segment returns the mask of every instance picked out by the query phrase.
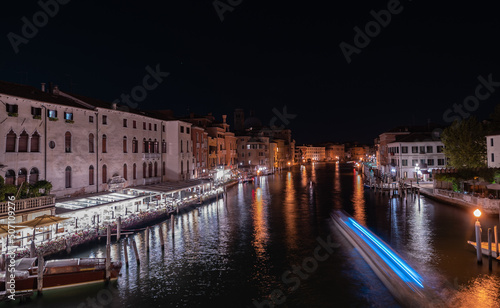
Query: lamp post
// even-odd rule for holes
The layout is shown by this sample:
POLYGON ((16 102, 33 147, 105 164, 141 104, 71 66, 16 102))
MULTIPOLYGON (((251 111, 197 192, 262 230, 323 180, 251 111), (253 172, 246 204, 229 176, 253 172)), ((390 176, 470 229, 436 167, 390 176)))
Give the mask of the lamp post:
POLYGON ((477 208, 474 212, 474 216, 478 217, 475 223, 475 230, 476 244, 477 258, 477 262, 478 264, 482 264, 482 254, 481 235, 481 227, 480 223, 478 219, 481 215, 481 211, 478 209, 477 208))

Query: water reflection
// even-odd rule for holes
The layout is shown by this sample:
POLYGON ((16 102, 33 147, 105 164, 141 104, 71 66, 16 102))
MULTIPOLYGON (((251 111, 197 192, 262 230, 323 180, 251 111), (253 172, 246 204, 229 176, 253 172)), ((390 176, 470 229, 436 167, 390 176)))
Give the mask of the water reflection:
POLYGON ((262 197, 262 189, 259 187, 254 190, 254 196, 252 204, 252 208, 253 216, 252 214, 254 228, 252 244, 255 250, 258 259, 262 259, 265 257, 266 249, 266 245, 268 238, 267 215, 266 211, 262 197))
POLYGON ((487 307, 496 308, 500 307, 500 277, 496 275, 484 275, 476 278, 469 282, 467 286, 461 288, 450 301, 451 303, 450 307, 461 307, 465 308, 474 307, 487 307))
POLYGON ((355 220, 361 224, 361 225, 366 226, 365 204, 364 191, 363 181, 361 175, 358 174, 353 177, 354 183, 353 188, 353 192, 351 200, 352 204, 353 204, 354 212, 353 216, 355 220))
POLYGON ((289 249, 297 249, 297 228, 296 224, 297 214, 296 206, 297 208, 296 193, 292 179, 291 172, 287 172, 285 185, 284 198, 285 196, 284 205, 284 212, 285 224, 287 235, 286 239, 289 249))

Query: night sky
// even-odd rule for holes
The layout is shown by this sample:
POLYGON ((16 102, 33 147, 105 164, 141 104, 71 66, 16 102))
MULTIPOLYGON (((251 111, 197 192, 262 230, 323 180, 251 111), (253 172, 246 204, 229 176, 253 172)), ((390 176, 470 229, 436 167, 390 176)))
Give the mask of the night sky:
MULTIPOLYGON (((275 123, 292 129, 293 136, 299 144, 327 141, 357 141, 371 144, 377 135, 397 125, 425 124, 429 121, 444 124, 443 113, 454 104, 462 104, 466 97, 475 93, 479 76, 500 81, 500 20, 494 1, 439 3, 432 1, 361 1, 291 1, 223 0, 218 2, 220 6, 234 4, 220 18, 212 1, 91 1, 73 0, 59 6, 59 12, 48 18, 38 32, 18 45, 17 54, 9 40, 9 32, 22 36, 23 16, 30 20, 42 9, 36 1, 11 1, 2 5, 0 79, 40 87, 41 82, 54 82, 64 91, 112 101, 141 84, 148 66, 171 73, 137 105, 142 109, 171 109, 179 116, 194 112, 201 115, 211 111, 220 120, 223 113, 232 121, 234 108, 244 108, 248 117, 251 109, 266 125, 275 117, 275 123), (376 19, 369 12, 386 10, 390 6, 399 13, 392 13, 390 22, 371 38, 369 43, 351 56, 349 65, 339 45, 343 42, 354 46, 355 26, 364 31, 366 24, 376 19), (282 113, 285 105, 290 118, 284 124, 272 110, 282 113)), ((500 100, 500 88, 470 113, 485 119, 500 100)))

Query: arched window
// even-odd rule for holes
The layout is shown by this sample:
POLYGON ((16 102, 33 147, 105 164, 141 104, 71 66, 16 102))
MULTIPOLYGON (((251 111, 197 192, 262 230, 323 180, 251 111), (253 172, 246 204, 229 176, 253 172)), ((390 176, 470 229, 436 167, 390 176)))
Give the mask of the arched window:
POLYGON ((89 185, 94 185, 94 167, 91 165, 89 168, 89 185))
POLYGON ((16 175, 15 171, 11 169, 8 169, 5 175, 5 185, 15 185, 16 175))
POLYGON ((138 142, 136 138, 134 136, 132 143, 132 153, 137 153, 138 151, 138 142))
POLYGON ((148 147, 148 153, 154 153, 153 143, 151 139, 152 138, 150 138, 147 143, 148 147))
POLYGON ((40 135, 36 132, 34 132, 31 137, 30 152, 40 152, 39 143, 40 145, 40 135))
POLYGON ((165 140, 163 140, 162 145, 162 153, 166 153, 167 152, 167 148, 165 140))
POLYGON ((107 146, 106 148, 107 142, 107 137, 108 136, 104 135, 102 137, 102 153, 107 153, 107 146))
POLYGON ((32 168, 30 171, 29 179, 29 183, 32 184, 36 183, 38 181, 39 177, 39 170, 36 168, 32 168))
POLYGON ((66 188, 70 188, 71 186, 71 167, 67 166, 65 170, 65 186, 66 188))
POLYGON ((162 162, 162 175, 165 176, 166 174, 166 163, 164 162, 162 162))
POLYGON ((180 168, 180 170, 181 168, 180 173, 183 174, 183 161, 181 161, 180 168))
POLYGON ((148 153, 148 145, 146 140, 144 137, 143 142, 143 153, 148 153))
POLYGON ((6 152, 14 152, 16 151, 16 147, 17 135, 12 131, 14 130, 9 130, 11 131, 7 134, 6 141, 6 152))
POLYGON ((155 160, 154 167, 154 177, 158 177, 158 165, 156 161, 155 160))
POLYGON ((153 166, 151 162, 148 164, 148 177, 151 178, 153 174, 153 166))
POLYGON ((65 135, 65 151, 66 153, 70 153, 71 151, 71 134, 70 132, 66 132, 65 135))
POLYGON ((127 164, 124 164, 123 167, 123 176, 125 180, 128 180, 127 171, 127 164))
MULTIPOLYGON (((94 153, 94 136, 91 132, 89 135, 89 153, 94 153)), ((90 185, 92 185, 91 183, 90 185)))
POLYGON ((183 140, 181 140, 180 147, 180 151, 182 154, 183 150, 183 140))
POLYGON ((146 178, 147 176, 147 166, 145 161, 143 164, 143 178, 146 178))
POLYGON ((159 143, 155 138, 154 143, 154 153, 159 153, 159 143))
POLYGON ((28 152, 28 145, 29 135, 25 132, 27 131, 24 131, 20 134, 19 139, 18 152, 28 152))
POLYGON ((136 165, 134 162, 133 167, 133 178, 135 181, 136 177, 136 165))
POLYGON ((127 138, 125 135, 123 138, 123 153, 127 153, 127 138))
POLYGON ((190 153, 189 152, 189 141, 186 141, 186 152, 190 153))
POLYGON ((189 178, 190 171, 189 173, 189 161, 187 161, 186 168, 186 173, 189 178))
POLYGON ((102 183, 105 184, 107 183, 107 167, 108 166, 104 165, 102 167, 102 183))

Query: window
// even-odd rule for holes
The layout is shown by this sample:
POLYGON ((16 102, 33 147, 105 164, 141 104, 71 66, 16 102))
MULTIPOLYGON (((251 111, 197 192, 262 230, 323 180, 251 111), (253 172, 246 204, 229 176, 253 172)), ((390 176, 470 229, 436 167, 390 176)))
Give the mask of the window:
POLYGON ((67 188, 71 188, 71 167, 67 166, 65 170, 65 187, 67 188))
POLYGON ((124 164, 123 167, 123 178, 126 180, 128 180, 127 171, 127 164, 124 164))
POLYGON ((148 177, 151 178, 153 174, 153 164, 150 162, 148 165, 148 177))
POLYGON ((421 159, 420 162, 421 166, 424 166, 426 164, 426 160, 425 159, 421 159))
POLYGON ((91 165, 89 168, 89 185, 94 185, 94 167, 91 165))
POLYGON ((491 153, 491 162, 494 162, 494 153, 491 153))
POLYGON ((31 107, 31 114, 35 117, 40 117, 41 119, 41 108, 35 107, 31 107))
POLYGON ((420 146, 420 154, 425 154, 425 146, 420 146))
POLYGON ((136 129, 136 120, 133 120, 133 128, 136 129))
POLYGON ((148 144, 145 138, 143 140, 143 153, 148 153, 148 144))
POLYGON ((407 159, 403 159, 402 162, 402 166, 407 166, 408 164, 408 160, 407 159))
POLYGON ((138 153, 138 142, 136 138, 134 136, 132 143, 132 153, 138 153))
POLYGON ((190 128, 188 127, 186 127, 186 133, 189 134, 190 132, 190 128))
POLYGON ((162 162, 162 175, 165 176, 166 174, 166 163, 164 162, 162 162))
POLYGON ((162 125, 162 131, 165 132, 165 125, 162 125))
POLYGON ((153 151, 155 153, 159 153, 159 143, 155 138, 154 142, 154 146, 153 151))
POLYGON ((155 160, 154 167, 154 177, 158 177, 158 165, 156 161, 155 160))
POLYGON ((439 166, 440 164, 440 166, 445 165, 445 159, 438 159, 437 161, 439 166))
POLYGON ((123 119, 123 127, 127 127, 127 119, 123 119))
POLYGON ((402 146, 401 150, 403 154, 404 153, 408 153, 408 147, 406 146, 402 146))
POLYGON ((102 118, 102 123, 103 125, 107 125, 107 115, 103 115, 102 118))
POLYGON ((133 180, 136 180, 136 165, 134 162, 133 167, 133 180))
POLYGON ((154 131, 157 131, 157 124, 154 124, 154 131))
POLYGON ((180 170, 181 168, 180 173, 183 174, 183 161, 181 161, 180 170))
POLYGON ((91 132, 89 135, 89 153, 94 153, 94 136, 91 132))
POLYGON ((189 141, 186 141, 186 152, 190 153, 189 152, 189 141))
POLYGON ((56 145, 54 141, 49 141, 49 148, 54 149, 56 145))
POLYGON ((108 166, 104 165, 102 167, 102 183, 105 184, 107 183, 107 167, 108 166))
POLYGON ((108 136, 104 135, 102 137, 102 153, 107 153, 107 137, 108 136))
POLYGON ((55 118, 53 119, 57 118, 57 111, 55 110, 49 110, 48 113, 49 118, 55 118))
POLYGON ((180 149, 181 154, 183 151, 183 140, 181 140, 180 149))
POLYGON ((18 110, 18 105, 12 104, 6 104, 6 112, 7 112, 9 116, 17 116, 18 110))
POLYGON ((184 126, 180 126, 180 132, 183 133, 184 133, 184 126))
POLYGON ((39 172, 37 168, 32 168, 30 171, 29 179, 29 183, 33 185, 34 184, 38 181, 39 176, 39 172))
POLYGON ((123 153, 127 153, 127 138, 125 135, 123 138, 123 153))
POLYGON ((143 164, 143 178, 146 178, 147 176, 147 170, 146 172, 147 166, 145 161, 143 164))
POLYGON ((166 153, 167 151, 167 145, 165 141, 166 140, 163 140, 162 145, 162 153, 166 153))
POLYGON ((73 121, 73 113, 64 112, 64 119, 68 121, 73 121))
POLYGON ((20 134, 19 139, 18 152, 28 152, 28 145, 29 135, 25 132, 27 131, 24 131, 20 134))
POLYGON ((94 117, 93 116, 89 116, 89 123, 93 123, 94 121, 94 117))
POLYGON ((444 146, 437 146, 436 149, 437 147, 437 151, 435 152, 439 153, 442 153, 443 152, 444 146))
POLYGON ((143 130, 146 130, 146 122, 143 122, 143 130))
POLYGON ((39 146, 40 142, 40 135, 36 132, 34 132, 31 137, 30 152, 39 152, 40 150, 39 146))
POLYGON ((412 166, 416 166, 418 162, 418 160, 416 159, 412 159, 412 166))
POLYGON ((434 159, 428 159, 427 162, 428 167, 429 166, 433 166, 434 164, 434 159))
POLYGON ((418 153, 418 147, 416 146, 412 146, 412 153, 418 153))
POLYGON ((494 146, 494 143, 493 138, 490 138, 490 146, 494 146))
POLYGON ((149 128, 150 132, 152 129, 152 125, 153 124, 149 123, 149 128))
POLYGON ((426 147, 427 153, 433 153, 433 146, 428 146, 426 147))
POLYGON ((71 153, 71 134, 70 132, 66 132, 65 135, 65 152, 67 153, 71 153))

